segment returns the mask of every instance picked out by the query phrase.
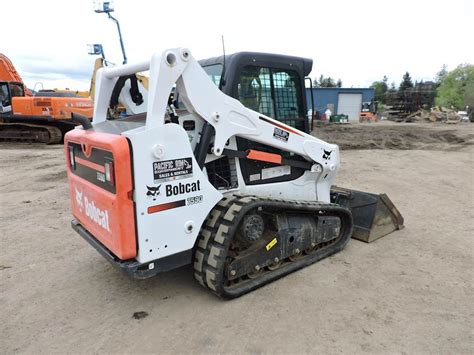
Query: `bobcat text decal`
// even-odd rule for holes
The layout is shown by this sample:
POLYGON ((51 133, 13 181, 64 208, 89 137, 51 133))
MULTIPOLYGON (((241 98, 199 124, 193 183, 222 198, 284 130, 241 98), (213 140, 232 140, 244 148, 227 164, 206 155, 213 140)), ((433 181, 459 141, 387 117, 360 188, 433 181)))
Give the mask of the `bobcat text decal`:
POLYGON ((109 214, 107 210, 103 210, 96 206, 94 201, 89 199, 84 195, 82 191, 75 189, 76 195, 76 203, 80 211, 81 212, 85 211, 85 215, 92 221, 100 226, 107 231, 110 232, 109 221, 109 214))
POLYGON ((173 185, 167 185, 166 188, 166 196, 168 197, 170 196, 183 194, 193 192, 200 191, 201 189, 200 182, 198 179, 196 182, 188 183, 180 183, 177 185, 171 186, 173 185))

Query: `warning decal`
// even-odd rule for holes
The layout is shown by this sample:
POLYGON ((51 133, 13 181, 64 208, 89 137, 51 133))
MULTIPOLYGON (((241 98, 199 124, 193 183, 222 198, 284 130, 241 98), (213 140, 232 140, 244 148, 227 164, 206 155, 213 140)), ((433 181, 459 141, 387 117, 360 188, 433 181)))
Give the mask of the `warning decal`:
POLYGON ((288 141, 290 133, 286 131, 279 128, 274 128, 273 138, 286 142, 288 141))
POLYGON ((274 246, 277 244, 277 240, 275 237, 273 240, 269 242, 266 246, 266 250, 268 251, 274 246))

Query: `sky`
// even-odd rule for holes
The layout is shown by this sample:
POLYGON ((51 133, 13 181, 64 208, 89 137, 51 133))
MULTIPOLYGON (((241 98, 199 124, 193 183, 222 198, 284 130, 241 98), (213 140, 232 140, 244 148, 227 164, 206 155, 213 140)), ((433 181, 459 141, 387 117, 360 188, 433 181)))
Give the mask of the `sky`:
MULTIPOLYGON (((323 0, 237 0, 182 0, 178 1, 140 0, 114 0, 114 16, 119 19, 129 63, 149 59, 152 53, 175 47, 188 47, 197 60, 222 54, 221 35, 225 38, 226 52, 253 51, 294 55, 313 59, 312 79, 323 75, 342 79, 344 87, 365 87, 387 75, 389 82, 399 83, 404 73, 408 70, 414 80, 431 80, 445 63, 450 71, 462 63, 474 63, 474 0, 323 0)), ((0 52, 8 56, 29 88, 68 88, 78 90, 88 90, 95 57, 87 54, 87 44, 98 43, 103 45, 107 60, 121 64, 122 59, 116 25, 105 15, 95 13, 93 0, 24 0, 20 1, 4 1, 1 8, 2 35, 0 35, 0 52)))

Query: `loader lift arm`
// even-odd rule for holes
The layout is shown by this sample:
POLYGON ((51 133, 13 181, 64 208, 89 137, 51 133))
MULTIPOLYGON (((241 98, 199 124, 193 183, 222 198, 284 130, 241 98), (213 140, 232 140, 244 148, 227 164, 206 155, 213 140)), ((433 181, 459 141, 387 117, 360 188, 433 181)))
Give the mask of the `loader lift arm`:
POLYGON ((334 181, 339 163, 339 149, 337 145, 330 144, 316 138, 276 120, 249 109, 242 105, 239 101, 224 94, 209 79, 206 73, 186 48, 177 48, 166 51, 161 55, 154 55, 150 62, 126 65, 113 68, 102 68, 98 73, 98 93, 94 110, 94 123, 104 122, 107 118, 108 99, 112 94, 117 78, 133 74, 140 71, 150 70, 150 78, 157 78, 150 82, 147 111, 146 130, 155 129, 165 124, 165 115, 168 104, 168 96, 162 93, 170 93, 175 84, 188 111, 201 118, 214 128, 215 132, 212 151, 215 156, 222 156, 228 139, 238 136, 304 157, 311 163, 311 170, 319 174, 316 183, 318 195, 313 197, 319 201, 330 202, 330 187, 334 181), (283 139, 276 138, 283 131, 289 135, 283 139))

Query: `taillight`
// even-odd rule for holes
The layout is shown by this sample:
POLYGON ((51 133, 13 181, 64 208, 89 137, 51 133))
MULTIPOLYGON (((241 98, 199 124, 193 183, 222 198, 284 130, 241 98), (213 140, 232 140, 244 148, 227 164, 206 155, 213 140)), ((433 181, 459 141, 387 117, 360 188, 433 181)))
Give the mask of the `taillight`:
POLYGON ((105 177, 106 181, 110 183, 112 185, 114 185, 115 180, 114 177, 114 166, 113 162, 110 161, 105 163, 105 177))
POLYGON ((74 148, 71 146, 68 147, 69 151, 69 159, 70 167, 73 169, 75 169, 75 161, 74 148))

